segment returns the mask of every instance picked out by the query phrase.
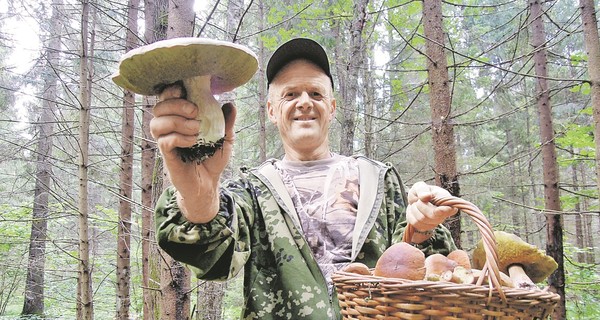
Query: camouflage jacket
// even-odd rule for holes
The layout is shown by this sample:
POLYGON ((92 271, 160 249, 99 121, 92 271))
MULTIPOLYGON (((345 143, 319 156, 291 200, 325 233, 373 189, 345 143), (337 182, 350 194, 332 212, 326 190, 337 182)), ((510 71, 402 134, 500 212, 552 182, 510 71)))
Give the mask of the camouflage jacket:
MULTIPOLYGON (((304 237, 291 199, 273 164, 275 160, 269 160, 258 168, 242 170, 242 178, 238 181, 225 182, 221 190, 220 212, 211 222, 204 224, 192 224, 185 219, 177 206, 173 188, 165 190, 156 208, 157 239, 160 246, 175 259, 187 264, 197 277, 206 280, 228 280, 244 269, 244 294, 245 302, 242 318, 250 319, 337 319, 341 317, 336 295, 329 295, 326 281, 304 237)), ((397 171, 391 166, 359 156, 359 177, 361 189, 356 224, 352 244, 352 258, 373 268, 378 258, 391 244, 401 241, 405 223, 406 193, 397 171)), ((446 254, 456 248, 448 230, 440 226, 432 237, 421 248, 427 255, 437 252, 446 254)))

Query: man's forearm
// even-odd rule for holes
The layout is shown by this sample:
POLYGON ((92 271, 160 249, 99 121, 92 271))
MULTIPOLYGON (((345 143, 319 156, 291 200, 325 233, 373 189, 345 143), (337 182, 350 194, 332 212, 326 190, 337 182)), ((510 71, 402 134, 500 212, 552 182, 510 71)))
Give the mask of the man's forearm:
POLYGON ((184 196, 179 192, 176 193, 176 197, 177 203, 185 218, 192 223, 201 224, 210 222, 218 213, 220 205, 219 188, 215 187, 213 188, 206 188, 206 190, 200 190, 196 195, 184 196))

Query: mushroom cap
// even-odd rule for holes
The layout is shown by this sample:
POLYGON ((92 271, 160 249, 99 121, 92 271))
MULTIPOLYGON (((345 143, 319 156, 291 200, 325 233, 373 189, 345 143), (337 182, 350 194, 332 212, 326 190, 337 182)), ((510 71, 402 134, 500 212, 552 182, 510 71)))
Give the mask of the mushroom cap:
POLYGON ((245 46, 224 41, 202 38, 183 37, 164 40, 134 49, 123 55, 120 62, 118 71, 112 78, 117 85, 142 95, 156 95, 166 85, 185 79, 198 76, 211 76, 211 93, 216 94, 230 91, 250 80, 258 69, 258 61, 256 55, 245 46))
POLYGON ((425 256, 422 251, 405 242, 401 242, 392 245, 384 251, 377 261, 373 274, 376 276, 407 279, 412 280, 423 280, 425 273, 425 256))
MULTIPOLYGON (((538 283, 547 278, 558 266, 554 259, 535 246, 524 241, 519 237, 513 234, 501 231, 494 232, 496 238, 498 258, 498 266, 500 271, 508 274, 508 267, 514 264, 518 264, 522 266, 526 274, 530 277, 533 282, 538 283)), ((482 242, 481 240, 473 252, 473 263, 475 268, 481 269, 486 261, 486 257, 482 242)))
POLYGON ((468 270, 472 269, 470 260, 469 255, 465 250, 460 249, 456 249, 448 254, 447 258, 452 260, 456 262, 458 265, 463 267, 468 270))

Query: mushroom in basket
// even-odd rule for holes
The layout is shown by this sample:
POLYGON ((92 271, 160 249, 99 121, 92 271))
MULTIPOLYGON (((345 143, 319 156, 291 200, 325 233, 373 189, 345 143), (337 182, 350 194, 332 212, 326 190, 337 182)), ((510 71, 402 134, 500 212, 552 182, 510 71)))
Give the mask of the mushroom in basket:
POLYGON ((192 102, 200 109, 198 120, 200 124, 200 131, 196 145, 190 148, 180 149, 179 154, 183 161, 200 161, 213 155, 223 144, 225 123, 219 102, 215 99, 214 95, 230 91, 250 80, 258 68, 258 61, 255 54, 245 47, 241 45, 228 42, 202 38, 174 38, 157 42, 137 48, 126 53, 121 59, 118 72, 113 77, 113 81, 118 85, 126 89, 142 95, 159 95, 165 87, 175 84, 181 86, 182 97, 192 102))
MULTIPOLYGON (((535 283, 539 283, 548 277, 558 266, 554 259, 546 254, 535 246, 526 242, 516 235, 501 231, 494 232, 496 238, 498 258, 498 267, 501 272, 507 273, 514 284, 516 288, 535 290, 539 290, 535 283)), ((486 261, 486 257, 481 240, 473 252, 473 264, 475 268, 482 268, 486 261)))
POLYGON ((386 249, 377 262, 373 274, 376 276, 407 279, 410 280, 423 280, 425 273, 425 256, 423 252, 415 247, 405 242, 400 242, 393 245, 386 249))

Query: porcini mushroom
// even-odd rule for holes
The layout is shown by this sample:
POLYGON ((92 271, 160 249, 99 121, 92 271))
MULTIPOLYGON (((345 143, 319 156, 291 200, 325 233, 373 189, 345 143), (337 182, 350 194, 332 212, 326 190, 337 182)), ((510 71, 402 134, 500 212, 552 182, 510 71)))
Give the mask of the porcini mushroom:
MULTIPOLYGON (((508 274, 515 287, 519 288, 536 290, 540 289, 534 284, 541 282, 551 274, 558 266, 554 259, 546 255, 543 251, 532 245, 524 241, 519 237, 513 234, 501 231, 494 231, 497 243, 498 263, 498 267, 500 271, 508 274)), ((481 269, 487 260, 481 240, 473 252, 473 264, 475 268, 481 269)))
POLYGON ((475 277, 474 277, 472 269, 469 255, 466 251, 461 249, 458 249, 453 251, 448 254, 447 258, 454 261, 458 264, 454 269, 452 273, 452 277, 451 282, 460 283, 472 283, 475 277))
MULTIPOLYGON (((473 277, 472 281, 469 283, 473 284, 477 284, 479 281, 479 277, 483 277, 481 284, 485 285, 489 285, 488 278, 483 274, 482 270, 476 269, 472 269, 472 273, 473 277)), ((514 288, 514 284, 508 275, 503 272, 499 272, 500 278, 500 282, 499 280, 500 285, 511 288, 514 288)))
POLYGON ((224 140, 225 121, 219 103, 213 96, 230 91, 250 80, 258 68, 258 61, 255 54, 245 46, 228 42, 202 38, 174 38, 157 42, 131 50, 122 56, 118 71, 113 77, 113 81, 118 85, 133 92, 144 95, 158 95, 167 85, 180 84, 183 88, 183 98, 195 103, 200 110, 198 120, 200 124, 200 130, 197 144, 190 148, 180 149, 179 153, 183 161, 200 161, 211 156, 221 147, 224 140))
POLYGON ((399 242, 387 248, 377 261, 373 274, 376 276, 398 278, 413 280, 423 280, 425 273, 425 256, 423 252, 415 247, 405 242, 399 242))
POLYGON ((372 275, 370 269, 363 263, 358 262, 354 262, 352 263, 351 263, 343 269, 344 272, 357 273, 355 274, 366 275, 372 275))
POLYGON ((457 262, 441 254, 437 253, 429 256, 425 259, 425 270, 426 268, 425 280, 432 281, 451 281, 452 279, 454 269, 458 266, 457 262))
POLYGON ((454 250, 447 255, 447 258, 452 260, 456 262, 458 265, 463 267, 466 269, 471 269, 471 266, 469 254, 464 250, 460 249, 456 249, 458 250, 454 250))

